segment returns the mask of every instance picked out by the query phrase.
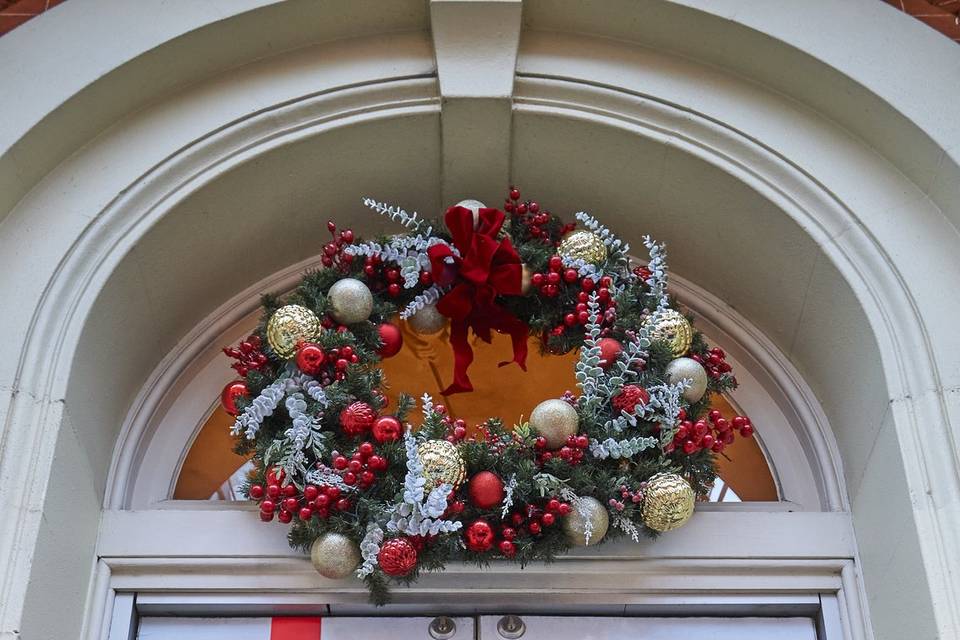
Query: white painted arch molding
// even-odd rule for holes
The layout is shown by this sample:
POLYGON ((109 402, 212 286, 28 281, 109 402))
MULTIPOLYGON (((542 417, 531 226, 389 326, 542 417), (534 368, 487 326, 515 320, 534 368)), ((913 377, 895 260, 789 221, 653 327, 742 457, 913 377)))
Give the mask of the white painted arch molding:
POLYGON ((0 129, 0 295, 7 301, 0 373, 0 502, 8 515, 0 524, 0 635, 67 638, 80 626, 91 579, 106 474, 120 424, 145 377, 186 332, 233 292, 314 252, 318 207, 367 232, 374 227, 354 203, 364 190, 432 211, 466 183, 470 158, 485 158, 475 194, 492 202, 507 175, 563 212, 587 205, 628 237, 648 231, 670 243, 673 267, 748 317, 790 359, 819 397, 840 449, 876 636, 948 638, 958 631, 960 350, 952 319, 958 316, 958 250, 960 125, 949 110, 956 104, 959 52, 879 2, 819 0, 782 6, 756 1, 561 1, 494 2, 410 1, 185 3, 178 10, 158 12, 152 3, 72 0, 0 40, 0 84, 12 99, 0 129), (518 51, 477 72, 478 94, 444 93, 445 75, 462 73, 465 53, 483 58, 483 39, 450 37, 460 27, 495 30, 518 51), (503 76, 515 78, 504 96, 503 76))

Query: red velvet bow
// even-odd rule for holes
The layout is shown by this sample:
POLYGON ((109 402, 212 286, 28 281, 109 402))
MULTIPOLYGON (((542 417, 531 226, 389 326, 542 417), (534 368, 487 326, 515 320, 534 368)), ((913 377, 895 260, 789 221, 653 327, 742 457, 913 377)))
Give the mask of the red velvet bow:
POLYGON ((443 286, 455 286, 436 303, 438 311, 451 319, 451 342, 454 352, 454 382, 441 393, 445 395, 474 390, 466 372, 473 359, 473 353, 467 338, 469 329, 486 342, 491 342, 491 330, 510 334, 513 345, 513 361, 500 362, 499 367, 515 361, 524 371, 527 352, 528 327, 508 310, 497 303, 497 295, 517 295, 521 293, 522 267, 519 257, 508 237, 498 241, 497 237, 506 215, 497 209, 483 208, 479 210, 479 224, 475 230, 472 211, 458 205, 447 210, 444 218, 460 256, 456 256, 447 245, 433 245, 428 251, 434 283, 443 286))

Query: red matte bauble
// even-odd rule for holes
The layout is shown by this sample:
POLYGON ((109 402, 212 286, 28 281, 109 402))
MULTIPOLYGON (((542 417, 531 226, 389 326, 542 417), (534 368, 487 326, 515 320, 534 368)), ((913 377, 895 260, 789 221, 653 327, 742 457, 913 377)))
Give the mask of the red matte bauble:
POLYGON ((397 354, 403 346, 403 338, 400 329, 395 324, 385 322, 378 326, 378 330, 379 336, 383 344, 377 352, 383 358, 388 358, 397 354))
POLYGON ((242 397, 246 397, 250 394, 245 382, 241 380, 236 380, 227 384, 223 389, 221 395, 221 403, 225 411, 232 416, 236 416, 238 412, 236 405, 236 400, 242 397))
POLYGON ((304 373, 311 376, 317 376, 321 371, 326 359, 325 353, 322 347, 315 343, 308 342, 301 344, 296 353, 296 363, 299 369, 304 373))
POLYGON ((495 473, 488 471, 480 471, 470 478, 468 486, 468 491, 471 503, 476 507, 482 509, 490 509, 500 504, 504 496, 504 483, 495 473))
POLYGON ((490 524, 484 520, 476 520, 469 525, 464 534, 465 541, 467 548, 471 551, 478 553, 488 551, 493 547, 495 540, 495 536, 494 531, 490 524))
POLYGON ((598 344, 600 351, 600 365, 604 370, 610 367, 621 353, 623 348, 620 342, 611 338, 602 338, 598 344))
POLYGON ((360 400, 349 405, 341 411, 339 418, 340 425, 345 434, 349 436, 357 436, 365 433, 370 430, 376 419, 376 414, 373 408, 368 404, 360 400))
POLYGON ((414 545, 408 538, 394 538, 384 542, 381 546, 377 559, 381 569, 385 574, 397 577, 406 576, 416 567, 418 554, 414 545))
POLYGON ((375 440, 379 443, 384 443, 393 442, 399 439, 402 434, 402 426, 399 420, 393 416, 388 415, 377 418, 372 427, 372 433, 375 440))

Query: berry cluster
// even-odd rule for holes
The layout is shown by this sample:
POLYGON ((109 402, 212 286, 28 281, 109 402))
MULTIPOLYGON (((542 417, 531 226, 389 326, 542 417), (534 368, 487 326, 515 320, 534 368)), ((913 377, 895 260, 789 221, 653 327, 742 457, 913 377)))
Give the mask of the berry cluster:
POLYGON ((304 373, 316 378, 325 386, 329 385, 335 380, 342 380, 345 376, 348 365, 359 362, 359 358, 352 347, 348 345, 337 348, 324 349, 321 345, 310 342, 304 342, 298 347, 295 359, 298 368, 304 373))
POLYGON ((551 223, 557 219, 548 211, 542 211, 539 204, 535 201, 520 201, 521 195, 519 189, 511 186, 508 196, 504 204, 504 211, 511 214, 511 224, 523 227, 524 233, 520 235, 523 240, 539 240, 546 244, 559 245, 559 238, 576 227, 573 223, 561 225, 556 229, 556 233, 552 233, 551 223))
POLYGON ((735 440, 735 432, 739 432, 742 437, 750 437, 753 433, 753 428, 748 417, 739 415, 729 420, 723 417, 719 410, 713 409, 708 413, 707 420, 701 418, 695 422, 684 418, 676 430, 673 441, 667 448, 671 451, 676 448, 680 448, 684 453, 690 455, 702 450, 710 450, 717 454, 721 452, 735 440))
POLYGON ((572 435, 568 437, 565 445, 553 451, 546 450, 547 444, 546 439, 541 436, 536 438, 534 446, 539 452, 537 457, 537 461, 541 466, 552 459, 557 458, 567 462, 572 465, 580 464, 584 458, 584 451, 589 447, 589 438, 583 434, 578 435, 572 435))
POLYGON ((388 467, 388 462, 386 458, 376 454, 373 444, 369 442, 362 442, 349 459, 335 450, 331 455, 333 468, 340 472, 344 483, 349 486, 357 485, 361 489, 369 488, 375 482, 378 473, 382 474, 388 467))
POLYGON ((321 260, 324 267, 336 267, 343 272, 347 272, 355 256, 344 252, 345 247, 353 243, 354 239, 354 232, 350 229, 345 229, 338 232, 334 221, 328 221, 327 226, 328 230, 331 234, 332 240, 324 245, 323 254, 321 260))
POLYGON ((610 498, 608 503, 611 508, 622 512, 628 503, 637 504, 641 503, 644 495, 642 489, 630 490, 627 485, 620 485, 620 493, 621 499, 610 498))
MULTIPOLYGON (((524 529, 532 535, 536 536, 540 534, 544 527, 550 527, 557 523, 560 517, 567 515, 572 509, 571 505, 554 497, 549 499, 541 506, 529 504, 518 511, 514 511, 509 518, 514 529, 524 529)), ((506 540, 512 540, 515 535, 508 526, 501 531, 501 537, 506 540)))
MULTIPOLYGON (((695 354, 690 357, 695 360, 703 366, 709 376, 714 379, 719 379, 725 374, 729 374, 732 370, 732 366, 725 361, 726 356, 725 352, 719 347, 715 347, 703 354, 695 354)), ((733 383, 736 384, 736 379, 733 377, 733 383)))
POLYGON ((284 472, 269 471, 267 475, 267 485, 265 489, 262 485, 252 485, 248 491, 250 498, 260 501, 260 517, 262 521, 269 522, 276 516, 279 521, 286 524, 291 522, 295 514, 303 521, 308 521, 315 515, 326 519, 332 511, 348 511, 352 505, 350 500, 342 496, 339 487, 307 485, 301 493, 293 483, 281 486, 284 478, 284 472))
POLYGON ((222 350, 225 355, 238 361, 230 366, 242 377, 246 377, 249 371, 256 370, 260 370, 268 364, 267 356, 260 350, 262 343, 261 338, 255 334, 249 336, 236 347, 224 347, 222 350))

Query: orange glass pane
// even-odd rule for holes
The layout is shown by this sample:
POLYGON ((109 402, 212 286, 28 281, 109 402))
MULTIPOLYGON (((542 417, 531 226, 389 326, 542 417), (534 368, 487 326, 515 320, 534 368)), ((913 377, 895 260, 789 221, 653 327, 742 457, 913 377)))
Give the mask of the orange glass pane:
MULTIPOLYGON (((471 344, 475 358, 468 372, 475 388, 472 393, 457 394, 444 398, 439 392, 450 383, 453 367, 453 357, 447 329, 434 336, 422 336, 409 331, 403 322, 404 348, 395 356, 384 361, 381 365, 387 380, 386 396, 394 407, 399 393, 404 392, 417 398, 428 392, 438 402, 442 402, 453 417, 464 419, 471 427, 491 417, 499 417, 509 427, 529 415, 535 406, 545 398, 560 397, 566 390, 577 391, 574 375, 575 352, 561 356, 540 355, 538 339, 530 339, 526 373, 515 364, 499 367, 498 363, 512 358, 512 346, 509 336, 496 334, 489 346, 473 336, 471 344)), ((176 487, 174 499, 231 499, 235 488, 243 478, 241 469, 248 460, 232 453, 232 439, 229 433, 230 417, 218 408, 202 427, 185 460, 176 487)), ((772 501, 778 500, 775 482, 757 440, 738 438, 719 459, 720 476, 725 486, 723 500, 772 501)), ((724 398, 716 397, 713 405, 729 418, 737 412, 724 398)))

